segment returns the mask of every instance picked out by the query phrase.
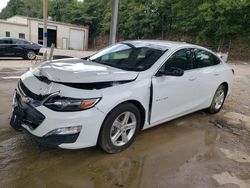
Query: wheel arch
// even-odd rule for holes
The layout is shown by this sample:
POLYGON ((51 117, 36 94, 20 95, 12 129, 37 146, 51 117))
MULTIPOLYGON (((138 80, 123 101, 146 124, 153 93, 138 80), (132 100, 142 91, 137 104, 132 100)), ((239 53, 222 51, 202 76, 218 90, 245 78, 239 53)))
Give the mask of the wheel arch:
POLYGON ((146 111, 142 104, 137 100, 136 100, 130 99, 132 100, 127 100, 120 103, 113 107, 108 113, 106 117, 109 115, 112 110, 121 105, 127 103, 131 103, 135 105, 138 109, 140 112, 141 117, 141 121, 140 130, 142 129, 145 123, 146 113, 146 111))
POLYGON ((98 138, 99 140, 99 136, 104 123, 109 114, 116 108, 121 105, 125 104, 126 103, 131 103, 137 107, 140 113, 141 117, 140 131, 141 130, 142 130, 145 123, 146 113, 146 111, 142 104, 139 101, 135 100, 128 100, 124 101, 118 104, 111 109, 107 114, 103 121, 100 129, 98 134, 98 138))
MULTIPOLYGON (((124 103, 128 103, 126 102, 134 104, 138 109, 140 111, 141 119, 140 130, 142 130, 145 123, 146 113, 145 109, 141 103, 139 101, 135 100, 131 100, 127 101, 124 103)), ((123 104, 122 102, 121 104, 123 104)))
POLYGON ((219 85, 223 85, 225 87, 226 91, 226 95, 227 95, 229 88, 229 84, 226 82, 224 82, 219 85))

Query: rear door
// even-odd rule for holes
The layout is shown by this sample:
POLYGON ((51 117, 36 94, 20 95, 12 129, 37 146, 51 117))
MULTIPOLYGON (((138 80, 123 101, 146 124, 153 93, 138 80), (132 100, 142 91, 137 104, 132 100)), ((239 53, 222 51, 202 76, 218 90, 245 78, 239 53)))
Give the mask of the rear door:
POLYGON ((12 56, 13 54, 11 47, 12 41, 12 39, 8 38, 2 38, 4 39, 0 39, 0 56, 4 57, 5 56, 12 56))
POLYGON ((26 50, 26 46, 29 45, 29 42, 24 40, 18 39, 12 39, 12 43, 11 48, 12 51, 15 56, 24 56, 26 53, 25 54, 26 50))
POLYGON ((197 87, 199 84, 197 78, 197 72, 194 68, 193 61, 193 54, 192 49, 185 48, 178 51, 173 54, 160 69, 164 68, 164 66, 180 68, 180 69, 184 70, 184 75, 180 76, 154 76, 152 79, 153 94, 152 101, 151 115, 151 119, 150 124, 155 123, 163 121, 167 119, 170 119, 193 110, 197 107, 197 98, 199 98, 199 94, 197 91, 197 87))
POLYGON ((208 107, 210 104, 216 90, 219 85, 221 84, 220 81, 221 74, 220 69, 220 59, 219 59, 213 54, 203 49, 194 49, 195 61, 195 67, 197 71, 197 78, 199 81, 199 85, 197 86, 199 89, 200 96, 199 101, 201 107, 208 107))

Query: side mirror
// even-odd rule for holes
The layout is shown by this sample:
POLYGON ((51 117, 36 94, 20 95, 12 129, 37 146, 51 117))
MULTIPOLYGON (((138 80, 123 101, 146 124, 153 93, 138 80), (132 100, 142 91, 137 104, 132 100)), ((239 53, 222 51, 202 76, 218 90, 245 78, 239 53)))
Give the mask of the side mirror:
POLYGON ((165 70, 160 69, 157 73, 156 76, 182 76, 184 74, 184 70, 178 68, 172 67, 166 67, 165 70))
POLYGON ((87 60, 92 56, 87 56, 80 59, 87 60))

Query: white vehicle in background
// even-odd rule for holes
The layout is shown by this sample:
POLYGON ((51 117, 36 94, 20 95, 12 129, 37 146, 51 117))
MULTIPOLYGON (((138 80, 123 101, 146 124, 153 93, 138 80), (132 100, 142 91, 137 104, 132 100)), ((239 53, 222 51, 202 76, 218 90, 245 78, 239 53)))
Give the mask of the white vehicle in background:
POLYGON ((220 111, 226 97, 230 91, 230 83, 233 78, 234 71, 211 51, 202 47, 185 43, 165 41, 124 41, 101 51, 88 58, 79 59, 75 58, 61 59, 42 63, 22 75, 15 92, 13 113, 10 124, 17 130, 23 129, 32 135, 41 143, 62 148, 73 149, 83 148, 98 145, 105 151, 109 153, 119 152, 127 148, 133 141, 139 131, 205 108, 208 113, 216 113, 220 111))

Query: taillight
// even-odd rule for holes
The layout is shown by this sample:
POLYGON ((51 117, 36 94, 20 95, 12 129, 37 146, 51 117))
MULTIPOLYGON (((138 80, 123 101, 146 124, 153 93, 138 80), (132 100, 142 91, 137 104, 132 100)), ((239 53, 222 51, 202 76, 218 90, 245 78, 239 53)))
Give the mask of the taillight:
POLYGON ((235 74, 234 69, 232 69, 233 76, 235 74))

